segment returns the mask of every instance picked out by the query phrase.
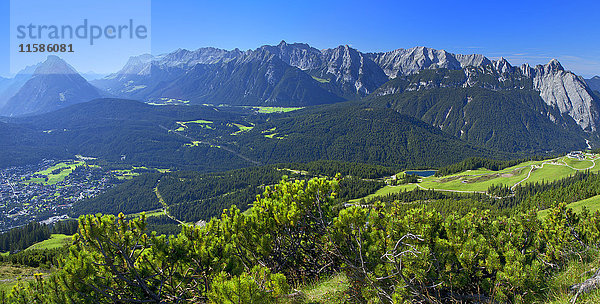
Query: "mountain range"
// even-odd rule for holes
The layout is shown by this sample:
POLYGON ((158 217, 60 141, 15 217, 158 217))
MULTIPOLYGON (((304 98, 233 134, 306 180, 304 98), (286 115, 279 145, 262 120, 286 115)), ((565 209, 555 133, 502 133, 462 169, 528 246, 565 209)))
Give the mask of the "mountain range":
MULTIPOLYGON (((11 79, 0 79, 0 114, 9 117, 29 116, 30 121, 45 122, 45 128, 28 123, 27 129, 70 129, 71 125, 47 125, 53 114, 55 121, 72 119, 63 111, 55 111, 101 97, 111 97, 113 108, 117 100, 127 99, 156 104, 214 105, 217 111, 234 111, 235 106, 311 107, 310 109, 266 122, 259 119, 254 130, 223 143, 232 146, 231 150, 262 162, 279 161, 292 161, 301 154, 307 161, 324 158, 383 163, 396 162, 422 166, 433 165, 430 161, 407 161, 403 158, 416 151, 405 144, 398 143, 406 153, 367 149, 354 155, 341 155, 334 138, 323 142, 307 127, 324 125, 321 135, 336 130, 333 121, 351 129, 364 128, 373 130, 373 140, 368 145, 377 145, 386 132, 405 138, 393 128, 395 119, 402 130, 419 130, 417 138, 435 138, 433 146, 445 141, 465 147, 459 155, 506 153, 532 153, 564 151, 600 145, 598 129, 600 125, 600 99, 595 92, 600 78, 585 79, 563 68, 557 60, 533 67, 526 64, 516 67, 503 58, 491 60, 479 54, 463 55, 422 47, 375 53, 363 53, 347 45, 321 50, 302 43, 289 44, 283 41, 279 44, 245 51, 202 48, 192 51, 180 49, 170 53, 157 56, 147 55, 132 57, 120 71, 102 78, 88 81, 66 62, 54 55, 38 65, 29 67, 11 79), (273 141, 258 133, 274 128, 281 131, 277 137, 285 140, 273 141), (389 126, 381 130, 361 124, 359 120, 383 122, 389 126), (380 111, 391 111, 398 114, 379 119, 380 111), (300 144, 317 150, 297 152, 300 144), (365 118, 364 111, 374 111, 376 118, 365 118), (284 148, 290 153, 272 153, 284 148), (351 116, 345 121, 339 113, 351 116), (263 147, 250 141, 264 142, 263 147), (439 130, 434 132, 423 124, 439 130), (440 134, 449 137, 442 141, 440 134)), ((128 129, 139 131, 150 126, 142 123, 143 119, 126 116, 127 120, 101 120, 104 129, 126 124, 128 129)), ((176 123, 176 110, 168 110, 175 116, 163 117, 162 125, 176 123)), ((79 127, 83 128, 89 117, 77 113, 79 127)), ((69 147, 71 152, 85 146, 83 141, 69 147)), ((157 132, 153 141, 162 136, 154 123, 150 134, 157 132)), ((9 123, 23 124, 26 120, 4 120, 9 123)), ((97 106, 85 107, 85 111, 98 111, 97 106)), ((238 122, 247 120, 247 113, 237 118, 238 122)), ((174 140, 172 148, 178 147, 180 140, 174 140)))

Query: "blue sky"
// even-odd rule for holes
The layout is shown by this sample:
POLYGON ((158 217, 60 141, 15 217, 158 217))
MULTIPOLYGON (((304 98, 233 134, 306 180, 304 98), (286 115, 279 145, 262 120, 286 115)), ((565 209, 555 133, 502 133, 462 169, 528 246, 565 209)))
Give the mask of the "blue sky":
MULTIPOLYGON (((179 48, 195 49, 200 47, 211 46, 228 49, 239 48, 243 50, 255 48, 265 44, 276 44, 283 40, 290 42, 305 42, 317 48, 329 48, 347 44, 363 52, 376 52, 416 46, 424 46, 456 53, 479 53, 495 60, 504 55, 514 66, 526 62, 534 65, 548 62, 552 58, 558 58, 564 67, 586 77, 600 74, 600 1, 558 1, 554 0, 538 1, 392 1, 241 1, 153 0, 151 10, 151 47, 154 54, 169 52, 179 48)), ((9 0, 0 0, 1 5, 0 48, 4 59, 0 63, 0 74, 7 75, 9 68, 9 0)), ((106 67, 120 68, 121 62, 103 62, 101 54, 97 54, 96 64, 106 67)))

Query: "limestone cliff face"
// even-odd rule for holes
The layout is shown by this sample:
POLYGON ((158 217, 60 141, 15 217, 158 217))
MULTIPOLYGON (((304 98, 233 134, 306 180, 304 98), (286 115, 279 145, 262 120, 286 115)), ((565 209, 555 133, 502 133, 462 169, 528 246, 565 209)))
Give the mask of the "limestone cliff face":
MULTIPOLYGON (((532 77, 534 89, 540 91, 540 95, 547 104, 557 107, 562 114, 566 113, 573 118, 582 129, 586 131, 596 131, 599 123, 598 106, 598 102, 582 77, 576 75, 570 71, 566 71, 555 58, 546 65, 539 65, 534 68, 532 77)), ((528 69, 524 66, 523 69, 528 69)))
POLYGON ((355 93, 358 97, 362 97, 371 93, 384 83, 390 80, 379 66, 364 54, 346 45, 331 49, 323 50, 323 67, 317 72, 319 77, 331 79, 342 86, 342 90, 355 93))
POLYGON ((298 68, 302 70, 311 70, 318 69, 322 66, 323 58, 321 51, 308 45, 309 44, 297 43, 289 44, 282 40, 278 46, 268 46, 270 45, 262 46, 260 49, 264 50, 276 55, 278 57, 283 61, 290 65, 298 68))
POLYGON ((437 50, 424 47, 415 47, 408 49, 398 49, 393 51, 382 53, 374 53, 368 54, 371 59, 379 65, 390 78, 395 78, 399 76, 413 74, 424 69, 435 69, 439 68, 454 69, 460 69, 469 66, 478 66, 490 64, 490 60, 483 56, 478 54, 466 55, 458 55, 447 52, 443 50, 437 50))

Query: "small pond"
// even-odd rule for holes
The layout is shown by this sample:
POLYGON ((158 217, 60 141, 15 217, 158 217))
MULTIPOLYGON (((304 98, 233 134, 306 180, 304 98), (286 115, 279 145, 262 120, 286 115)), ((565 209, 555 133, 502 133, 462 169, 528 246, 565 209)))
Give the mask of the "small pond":
POLYGON ((422 171, 405 171, 406 175, 407 174, 417 175, 421 177, 426 177, 433 176, 436 172, 436 170, 426 170, 422 171))

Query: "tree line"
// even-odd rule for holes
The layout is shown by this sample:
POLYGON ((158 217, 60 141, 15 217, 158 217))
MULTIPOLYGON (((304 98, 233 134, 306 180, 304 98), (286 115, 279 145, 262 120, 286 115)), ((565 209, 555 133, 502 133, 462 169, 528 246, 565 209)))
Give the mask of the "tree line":
POLYGON ((469 170, 474 170, 478 169, 483 168, 494 171, 497 171, 514 166, 524 162, 531 161, 538 161, 548 159, 548 156, 539 155, 525 158, 506 160, 501 160, 478 157, 474 157, 466 159, 460 162, 443 167, 437 170, 435 176, 439 177, 453 174, 469 170))
POLYGON ((158 173, 146 173, 116 186, 94 198, 76 202, 72 210, 72 216, 97 213, 112 214, 124 213, 129 214, 162 208, 155 192, 156 187, 169 209, 169 213, 178 219, 186 222, 209 221, 212 217, 219 216, 223 210, 234 204, 243 210, 247 209, 259 194, 263 192, 265 186, 276 184, 285 175, 293 179, 305 179, 317 176, 334 176, 338 171, 346 178, 342 179, 339 200, 348 200, 362 197, 373 193, 385 185, 382 181, 372 180, 394 174, 398 169, 375 165, 330 161, 316 161, 304 164, 292 163, 252 167, 216 173, 202 173, 190 171, 181 171, 162 174, 158 173))
POLYGON ((52 234, 61 234, 72 235, 76 233, 78 225, 77 221, 72 220, 68 221, 60 221, 50 225, 48 225, 36 222, 31 222, 24 226, 14 228, 4 233, 0 234, 0 252, 18 252, 27 248, 36 243, 49 239, 52 234))

